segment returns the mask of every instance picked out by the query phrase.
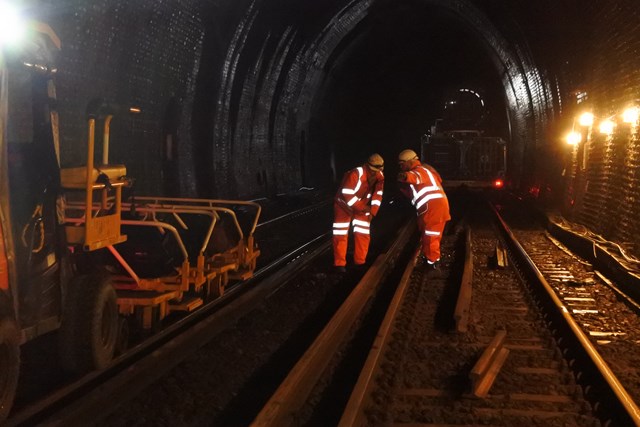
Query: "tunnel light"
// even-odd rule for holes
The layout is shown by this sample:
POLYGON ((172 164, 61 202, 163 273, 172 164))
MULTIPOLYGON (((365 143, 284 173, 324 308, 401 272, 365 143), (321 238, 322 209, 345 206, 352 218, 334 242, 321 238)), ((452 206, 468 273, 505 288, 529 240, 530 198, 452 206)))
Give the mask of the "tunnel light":
POLYGON ((633 124, 637 123, 639 116, 639 111, 638 107, 631 107, 626 109, 623 113, 623 122, 633 124))
POLYGON ((0 47, 19 43, 26 33, 26 23, 21 18, 17 10, 10 5, 0 0, 0 47))
POLYGON ((569 145, 576 145, 580 143, 582 138, 582 137, 581 133, 573 131, 568 134, 567 133, 566 140, 569 145))
POLYGON ((133 106, 129 108, 129 111, 134 114, 142 113, 141 112, 141 108, 133 106))
POLYGON ((576 91, 576 96, 577 104, 580 104, 588 100, 588 96, 587 92, 582 91, 578 91, 577 93, 576 91))
POLYGON ((614 134, 613 133, 616 125, 615 124, 612 120, 608 119, 606 119, 600 123, 599 129, 600 133, 608 135, 614 134))
POLYGON ((587 127, 592 126, 594 121, 594 117, 592 113, 588 112, 584 112, 579 118, 579 123, 581 126, 585 126, 587 127))
POLYGON ((500 189, 498 188, 503 188, 504 184, 504 181, 501 179, 495 179, 493 183, 494 188, 500 189))

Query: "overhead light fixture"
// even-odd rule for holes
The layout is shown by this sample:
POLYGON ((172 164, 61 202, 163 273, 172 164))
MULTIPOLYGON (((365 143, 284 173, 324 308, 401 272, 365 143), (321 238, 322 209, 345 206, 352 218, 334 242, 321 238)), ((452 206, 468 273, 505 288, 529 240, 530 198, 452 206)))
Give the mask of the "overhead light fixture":
POLYGON ((614 134, 613 133, 616 125, 612 120, 608 119, 606 119, 600 123, 599 129, 600 133, 608 135, 614 134))
POLYGON ((580 143, 582 139, 582 135, 578 132, 572 131, 567 134, 566 138, 566 142, 570 145, 576 145, 580 143))
POLYGON ((584 112, 579 118, 579 124, 582 126, 586 126, 588 127, 593 125, 594 117, 593 113, 588 112, 584 112))
POLYGON ((27 26, 16 9, 9 4, 0 0, 0 47, 4 45, 10 45, 18 43, 25 36, 26 32, 27 26))
POLYGON ((639 116, 639 111, 638 107, 631 107, 626 109, 623 113, 623 120, 625 123, 629 123, 633 124, 637 123, 639 116))

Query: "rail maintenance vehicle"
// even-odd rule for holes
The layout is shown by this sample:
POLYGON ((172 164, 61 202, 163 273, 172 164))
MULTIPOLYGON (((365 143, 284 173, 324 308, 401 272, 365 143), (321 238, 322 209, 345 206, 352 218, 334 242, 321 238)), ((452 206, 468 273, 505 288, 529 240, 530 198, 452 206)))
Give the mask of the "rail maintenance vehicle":
POLYGON ((124 165, 109 163, 109 139, 111 120, 118 117, 117 107, 98 100, 91 101, 87 108, 86 164, 69 168, 61 168, 55 80, 57 70, 54 61, 62 43, 49 26, 31 22, 21 43, 0 46, 0 422, 8 416, 14 401, 21 367, 20 346, 45 334, 57 334, 59 362, 67 370, 78 374, 106 367, 117 353, 124 352, 133 333, 143 336, 160 328, 172 313, 193 311, 208 300, 221 296, 230 280, 243 280, 252 276, 260 252, 253 238, 261 209, 257 203, 247 201, 156 197, 124 196, 133 183, 124 165))

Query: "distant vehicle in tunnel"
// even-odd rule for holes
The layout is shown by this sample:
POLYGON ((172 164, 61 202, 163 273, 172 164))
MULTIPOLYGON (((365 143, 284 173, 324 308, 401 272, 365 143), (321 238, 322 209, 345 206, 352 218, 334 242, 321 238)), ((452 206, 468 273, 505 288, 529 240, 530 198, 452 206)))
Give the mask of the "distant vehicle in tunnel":
POLYGON ((60 166, 60 141, 55 86, 55 54, 61 47, 60 41, 49 26, 31 23, 25 43, 13 46, 0 44, 0 423, 9 415, 16 392, 21 365, 21 345, 47 334, 56 331, 61 366, 72 372, 81 373, 106 367, 115 355, 126 350, 130 329, 142 337, 156 330, 171 313, 193 311, 207 300, 222 295, 229 279, 245 279, 252 276, 259 252, 253 238, 261 208, 257 203, 233 200, 187 199, 160 197, 125 197, 124 192, 132 183, 125 166, 109 163, 109 129, 116 107, 95 99, 87 108, 87 149, 85 165, 64 168, 60 166), (103 126, 101 135, 96 132, 98 122, 103 126), (96 140, 103 143, 96 151, 96 140))
POLYGON ((421 138, 421 157, 423 161, 435 167, 440 173, 443 179, 443 185, 448 187, 464 185, 472 187, 483 187, 504 188, 507 169, 507 143, 503 138, 496 136, 485 136, 483 126, 483 104, 476 101, 481 99, 477 93, 468 89, 460 89, 454 99, 447 102, 447 106, 455 105, 455 108, 445 108, 443 119, 438 119, 421 138))

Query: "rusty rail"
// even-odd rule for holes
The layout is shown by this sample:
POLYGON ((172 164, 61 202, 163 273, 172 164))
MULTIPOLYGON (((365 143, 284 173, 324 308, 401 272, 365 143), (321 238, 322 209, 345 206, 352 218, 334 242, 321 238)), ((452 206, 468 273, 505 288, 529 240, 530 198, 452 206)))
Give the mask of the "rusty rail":
POLYGON ((408 222, 401 230, 396 240, 388 252, 379 256, 346 300, 310 347, 294 367, 286 378, 252 423, 251 426, 280 426, 293 424, 298 412, 304 404, 323 372, 359 317, 361 312, 381 281, 390 270, 395 261, 407 243, 414 230, 413 222, 408 222))

